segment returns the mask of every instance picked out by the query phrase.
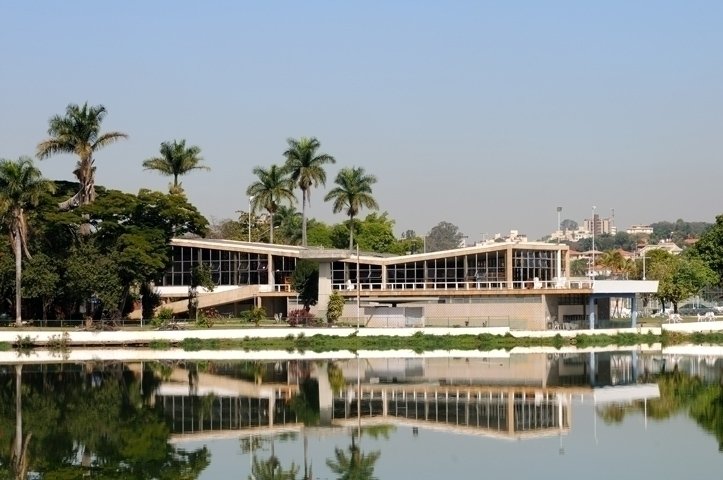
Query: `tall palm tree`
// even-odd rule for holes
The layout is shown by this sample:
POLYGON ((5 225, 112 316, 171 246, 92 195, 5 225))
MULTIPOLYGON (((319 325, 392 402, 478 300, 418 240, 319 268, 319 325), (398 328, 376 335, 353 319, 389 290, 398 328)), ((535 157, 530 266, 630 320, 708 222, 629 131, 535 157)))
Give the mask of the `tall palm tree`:
POLYGON ((74 196, 58 205, 64 210, 91 203, 96 199, 95 184, 95 169, 93 154, 98 150, 121 139, 127 138, 127 134, 119 132, 112 132, 100 133, 100 126, 107 112, 104 106, 88 106, 87 101, 82 107, 74 104, 69 104, 66 109, 65 116, 54 115, 49 121, 49 127, 48 134, 52 137, 40 143, 37 148, 37 157, 42 160, 56 153, 75 153, 79 159, 73 172, 80 184, 80 189, 74 196))
POLYGON ((20 157, 17 161, 5 160, 0 160, 0 211, 2 222, 8 229, 15 259, 16 306, 16 323, 19 327, 22 323, 21 309, 22 293, 21 287, 22 281, 22 255, 30 256, 27 246, 28 226, 25 212, 38 204, 42 193, 54 191, 55 185, 41 176, 40 170, 35 167, 31 158, 27 157, 20 157))
POLYGON ((204 160, 200 155, 201 150, 197 145, 186 147, 186 142, 184 138, 183 140, 170 142, 162 142, 160 148, 161 157, 154 157, 147 159, 143 162, 144 169, 151 170, 155 170, 164 175, 169 176, 173 176, 173 182, 169 187, 170 193, 180 193, 184 190, 178 182, 178 177, 184 175, 193 170, 211 170, 208 166, 199 164, 204 160))
POLYGON ((286 168, 290 171, 291 179, 298 185, 302 192, 302 246, 307 247, 307 235, 306 231, 307 225, 306 206, 310 201, 311 188, 320 185, 326 185, 326 173, 323 166, 329 163, 333 164, 336 162, 333 156, 323 153, 316 154, 320 146, 320 142, 314 137, 303 137, 299 139, 286 139, 289 147, 284 153, 286 160, 286 168))
POLYGON ((344 209, 350 218, 349 225, 350 234, 349 239, 349 248, 353 249, 353 238, 354 228, 353 221, 363 207, 371 209, 378 209, 378 205, 372 194, 372 186, 377 180, 374 175, 365 174, 364 168, 360 167, 353 167, 340 170, 335 180, 337 186, 326 195, 325 201, 333 200, 333 212, 338 213, 344 209))
POLYGON ((260 207, 264 208, 269 212, 270 218, 270 243, 274 244, 274 214, 279 210, 279 203, 287 201, 292 204, 296 201, 293 191, 294 186, 294 182, 290 177, 287 170, 283 167, 272 165, 268 170, 258 166, 253 169, 253 173, 259 178, 248 187, 246 194, 252 197, 252 213, 260 207))

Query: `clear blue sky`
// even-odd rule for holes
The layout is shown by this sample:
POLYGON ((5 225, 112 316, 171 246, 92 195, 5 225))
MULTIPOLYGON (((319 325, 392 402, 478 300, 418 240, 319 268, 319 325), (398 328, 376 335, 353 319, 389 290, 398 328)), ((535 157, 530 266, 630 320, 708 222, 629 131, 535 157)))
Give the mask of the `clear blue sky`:
MULTIPOLYGON (((345 219, 322 200, 340 167, 361 166, 380 179, 373 191, 382 209, 395 219, 397 234, 410 228, 422 234, 442 220, 454 223, 472 240, 484 233, 506 232, 513 227, 536 238, 555 229, 557 205, 563 207, 562 217, 583 221, 594 204, 604 217, 614 208, 618 227, 678 218, 711 222, 721 212, 723 166, 723 1, 505 1, 283 2, 79 1, 65 2, 3 0, 1 4, 0 158, 33 155, 38 142, 47 137, 48 119, 71 103, 104 104, 109 111, 103 129, 125 131, 131 138, 97 154, 97 183, 134 193, 140 188, 166 190, 170 179, 141 169, 142 160, 157 154, 161 141, 183 138, 200 147, 211 172, 195 172, 181 179, 190 199, 208 218, 236 218, 236 210, 248 210, 247 187, 253 180, 252 167, 282 163, 287 137, 316 136, 338 163, 328 169, 327 189, 313 190, 310 216, 332 223, 345 219)), ((58 156, 38 163, 47 178, 73 180, 74 157, 58 156)))

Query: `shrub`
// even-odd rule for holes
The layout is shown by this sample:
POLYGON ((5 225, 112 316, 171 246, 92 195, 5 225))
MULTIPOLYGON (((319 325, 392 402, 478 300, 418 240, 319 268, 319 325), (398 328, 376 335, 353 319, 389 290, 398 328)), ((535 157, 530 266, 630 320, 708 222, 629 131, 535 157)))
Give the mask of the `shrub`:
POLYGON ((257 327, 262 319, 267 318, 266 312, 263 307, 252 307, 251 309, 246 311, 241 314, 241 318, 246 321, 253 322, 257 327))
POLYGON ((331 324, 337 321, 341 316, 343 312, 345 302, 344 298, 337 292, 335 290, 330 296, 327 306, 326 317, 327 323, 331 324))
POLYGON ((290 326, 307 326, 315 324, 315 318, 307 309, 302 308, 300 309, 293 310, 288 314, 287 321, 290 326))

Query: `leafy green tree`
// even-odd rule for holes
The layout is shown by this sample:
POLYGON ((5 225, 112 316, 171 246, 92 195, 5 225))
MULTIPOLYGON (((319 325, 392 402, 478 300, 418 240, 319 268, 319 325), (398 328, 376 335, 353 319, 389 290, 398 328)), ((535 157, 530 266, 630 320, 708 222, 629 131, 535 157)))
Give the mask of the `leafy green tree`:
POLYGON ((22 257, 24 252, 26 256, 31 257, 27 247, 28 229, 26 213, 38 205, 41 194, 54 190, 54 185, 42 177, 40 170, 35 167, 32 160, 28 157, 20 157, 17 161, 5 160, 0 160, 0 217, 2 224, 9 233, 15 259, 15 311, 16 323, 19 327, 22 323, 22 257))
POLYGON ((210 292, 216 288, 212 278, 210 269, 208 265, 201 263, 193 266, 191 272, 191 280, 189 285, 188 312, 189 318, 193 318, 198 322, 198 287, 202 287, 210 292))
POLYGON ((329 297, 326 314, 327 323, 332 324, 336 322, 342 315, 345 303, 344 297, 343 297, 335 290, 329 297))
POLYGON ((584 259, 577 259, 570 262, 570 274, 575 277, 586 276, 588 269, 588 261, 584 259))
POLYGON ((463 234, 459 231, 458 227, 446 221, 442 221, 431 229, 426 238, 426 252, 433 252, 458 248, 463 238, 463 234))
POLYGON ((296 262, 296 267, 291 276, 291 288, 299 294, 299 299, 307 311, 318 302, 318 282, 319 268, 318 264, 309 260, 301 259, 296 262))
POLYGON ((34 298, 39 299, 42 311, 41 316, 42 320, 47 320, 48 309, 61 291, 60 280, 60 276, 57 263, 52 259, 43 253, 36 253, 33 257, 28 259, 24 271, 24 277, 26 281, 23 287, 23 296, 27 298, 34 298))
POLYGON ((376 177, 365 173, 364 168, 360 167, 355 167, 351 168, 344 168, 339 171, 335 180, 337 186, 325 195, 325 201, 333 201, 333 212, 338 213, 345 209, 349 219, 349 249, 353 248, 354 219, 359 213, 362 208, 378 209, 378 205, 372 194, 372 185, 377 182, 376 177))
POLYGON ((323 165, 336 163, 333 156, 323 153, 316 153, 321 144, 316 138, 301 137, 300 139, 287 138, 288 148, 284 153, 286 160, 285 168, 290 172, 291 179, 297 184, 302 193, 302 246, 307 246, 307 224, 306 205, 310 202, 311 188, 320 185, 326 185, 326 173, 323 165))
POLYGON ((253 172, 259 179, 248 187, 246 194, 252 197, 252 213, 261 207, 267 210, 270 216, 270 243, 274 243, 274 215, 278 211, 280 203, 287 202, 293 204, 296 200, 293 192, 294 182, 290 177, 287 169, 273 164, 268 170, 258 166, 254 168, 253 172))
POLYGON ((314 219, 310 219, 308 223, 308 231, 307 236, 309 245, 328 248, 334 246, 333 236, 334 234, 333 228, 324 223, 314 219))
POLYGON ((394 253, 394 247, 397 241, 393 233, 394 221, 388 217, 388 213, 377 214, 376 212, 372 212, 365 217, 363 221, 359 223, 357 241, 361 249, 368 251, 383 253, 394 253))
MULTIPOLYGON (((217 222, 213 222, 209 227, 206 238, 213 239, 244 240, 247 236, 248 229, 244 230, 240 221, 228 219, 224 219, 217 222)), ((248 216, 245 213, 244 216, 248 216)))
POLYGON ((100 133, 101 124, 107 112, 104 106, 88 106, 87 102, 82 106, 71 104, 67 105, 65 116, 54 115, 49 121, 49 127, 48 134, 52 137, 38 144, 37 151, 38 158, 43 159, 58 153, 69 153, 76 154, 79 158, 74 173, 80 184, 80 189, 74 196, 59 205, 62 210, 92 203, 96 199, 95 184, 95 168, 93 155, 96 151, 121 139, 127 138, 127 134, 115 131, 114 132, 100 133))
POLYGON ((571 219, 565 219, 561 221, 560 227, 564 232, 565 230, 572 231, 577 230, 578 226, 577 222, 571 219))
POLYGON ((700 258, 714 271, 718 274, 719 279, 723 280, 723 215, 717 215, 715 224, 705 231, 691 249, 691 253, 700 258))
POLYGON ((179 194, 183 192, 182 186, 178 181, 178 177, 186 174, 193 170, 211 170, 208 166, 200 164, 204 159, 200 156, 201 148, 194 145, 187 147, 185 139, 179 141, 175 140, 171 142, 162 142, 160 148, 160 156, 147 159, 142 163, 145 170, 154 170, 166 176, 173 176, 173 183, 169 185, 169 193, 179 194))
POLYGON ((700 259, 693 256, 683 255, 673 255, 663 251, 653 251, 649 253, 651 261, 650 271, 648 278, 659 281, 657 295, 662 302, 670 301, 673 305, 674 312, 677 312, 678 303, 683 300, 699 293, 705 287, 715 284, 718 280, 717 274, 713 271, 700 259))
POLYGON ((115 257, 111 255, 104 255, 93 241, 89 239, 72 248, 65 264, 63 279, 66 294, 73 302, 74 310, 92 300, 99 304, 91 303, 93 310, 89 315, 95 319, 99 319, 105 309, 112 316, 118 315, 120 311, 120 305, 124 292, 123 283, 118 273, 118 267, 115 257))

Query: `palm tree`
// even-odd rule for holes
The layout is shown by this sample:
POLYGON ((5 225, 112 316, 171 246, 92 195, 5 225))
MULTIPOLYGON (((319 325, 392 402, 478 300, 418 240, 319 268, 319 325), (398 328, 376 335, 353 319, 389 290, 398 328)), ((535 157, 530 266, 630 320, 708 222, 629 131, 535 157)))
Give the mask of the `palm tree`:
POLYGON ((51 182, 42 178, 40 170, 35 167, 31 158, 27 157, 20 157, 17 161, 5 160, 0 160, 0 212, 3 224, 8 228, 15 258, 16 316, 16 325, 22 326, 21 306, 22 296, 21 284, 22 280, 22 255, 24 250, 26 256, 30 257, 27 245, 28 228, 26 216, 26 210, 38 205, 42 193, 55 191, 55 185, 51 182))
POLYGON ((249 474, 249 480, 296 480, 299 468, 293 462, 288 470, 284 469, 277 458, 273 455, 267 460, 263 461, 253 458, 253 462, 250 476, 249 474))
POLYGON ((349 225, 350 234, 349 241, 349 248, 353 249, 353 238, 354 228, 353 221, 363 207, 371 209, 378 209, 378 205, 372 194, 372 186, 377 180, 374 175, 366 175, 363 167, 353 167, 340 170, 335 180, 337 187, 330 191, 325 197, 325 201, 333 200, 333 212, 338 213, 344 209, 350 218, 349 225))
POLYGON ((316 154, 321 144, 315 137, 302 137, 298 139, 287 138, 289 148, 284 153, 286 160, 286 167, 289 171, 293 182, 297 183, 302 192, 302 246, 306 247, 307 243, 306 226, 307 228, 306 206, 310 199, 310 188, 320 185, 325 185, 326 179, 326 173, 323 166, 328 163, 334 164, 336 162, 333 156, 324 153, 316 154))
POLYGON ((121 139, 127 138, 127 134, 119 132, 100 133, 100 126, 107 112, 104 106, 88 106, 87 102, 81 107, 74 104, 68 104, 65 116, 54 115, 50 120, 48 134, 52 137, 40 143, 37 148, 37 157, 42 160, 56 153, 75 153, 79 158, 73 173, 78 178, 80 185, 79 191, 72 197, 58 205, 63 210, 91 203, 96 199, 95 184, 95 170, 93 154, 98 150, 121 139))
POLYGON ((278 211, 280 202, 287 202, 292 203, 296 201, 293 191, 294 185, 294 181, 290 178, 286 169, 273 164, 268 170, 258 166, 253 169, 253 173, 258 177, 258 180, 249 186, 246 193, 252 198, 252 214, 258 207, 263 207, 269 212, 270 218, 270 243, 274 244, 274 214, 278 211))
POLYGON ((359 447, 355 442, 355 434, 352 432, 352 443, 349 448, 349 455, 343 450, 339 448, 335 448, 335 460, 327 459, 326 463, 333 473, 339 475, 338 480, 375 480, 374 473, 375 464, 381 454, 378 450, 367 454, 362 453, 359 447))
POLYGON ((184 140, 169 142, 162 142, 160 148, 161 157, 154 157, 147 159, 143 162, 144 169, 151 170, 155 170, 164 175, 169 176, 173 176, 173 182, 169 187, 170 193, 180 193, 184 190, 178 182, 178 177, 184 175, 192 170, 211 170, 208 166, 199 164, 204 160, 200 155, 201 150, 197 145, 186 147, 186 141, 184 140))

